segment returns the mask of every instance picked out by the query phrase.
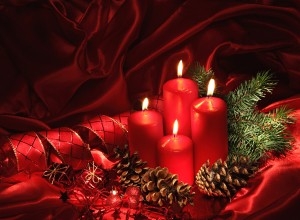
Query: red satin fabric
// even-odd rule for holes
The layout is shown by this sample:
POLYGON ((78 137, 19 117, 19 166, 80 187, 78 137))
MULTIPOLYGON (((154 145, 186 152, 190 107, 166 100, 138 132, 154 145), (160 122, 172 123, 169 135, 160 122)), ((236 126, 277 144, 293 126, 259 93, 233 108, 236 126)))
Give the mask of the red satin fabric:
POLYGON ((299 92, 299 37, 300 33, 299 22, 299 3, 295 1, 274 2, 264 1, 199 1, 195 0, 179 1, 107 1, 102 0, 86 1, 79 0, 67 1, 54 0, 46 1, 25 0, 21 1, 3 0, 0 16, 1 30, 0 36, 1 48, 0 55, 2 74, 0 85, 0 121, 2 133, 44 129, 78 123, 96 112, 112 115, 125 111, 139 98, 160 93, 163 83, 168 79, 175 77, 178 60, 182 58, 186 67, 196 61, 208 68, 212 68, 218 80, 218 85, 227 93, 242 81, 252 76, 258 71, 270 69, 276 75, 280 82, 273 95, 268 98, 268 103, 286 98, 299 92))
MULTIPOLYGON (((158 0, 149 1, 129 0, 96 0, 92 1, 78 0, 67 1, 59 0, 38 1, 34 0, 5 0, 0 2, 0 57, 1 69, 0 92, 0 134, 11 134, 30 131, 47 130, 51 128, 74 125, 92 117, 96 113, 113 115, 129 110, 141 97, 161 94, 162 85, 167 80, 175 77, 178 60, 182 59, 186 67, 196 61, 213 70, 222 92, 226 93, 259 71, 271 70, 278 80, 278 85, 272 93, 259 103, 263 112, 285 104, 296 110, 300 108, 300 4, 298 0, 276 1, 260 0, 238 1, 158 0)), ((193 215, 203 219, 212 217, 223 219, 277 219, 299 217, 300 191, 300 154, 298 142, 299 124, 297 123, 292 129, 297 141, 293 150, 285 158, 270 161, 229 204, 219 200, 208 200, 198 195, 195 208, 190 208, 193 215)), ((67 215, 72 219, 75 215, 71 208, 56 198, 58 190, 38 177, 29 179, 23 178, 1 179, 0 217, 22 219, 22 217, 32 217, 32 210, 39 210, 35 215, 41 219, 67 215), (24 186, 28 190, 24 193, 24 186)))

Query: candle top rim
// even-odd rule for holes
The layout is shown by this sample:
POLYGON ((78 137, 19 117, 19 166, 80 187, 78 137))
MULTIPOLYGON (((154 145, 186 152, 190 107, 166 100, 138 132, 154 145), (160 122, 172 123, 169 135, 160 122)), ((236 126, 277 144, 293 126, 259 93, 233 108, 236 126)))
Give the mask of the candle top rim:
POLYGON ((164 90, 176 92, 187 93, 194 92, 192 91, 198 92, 198 86, 196 82, 188 78, 178 78, 169 80, 165 83, 164 82, 163 88, 164 90))
POLYGON ((193 146, 193 142, 192 139, 187 136, 179 134, 174 137, 173 135, 167 135, 161 138, 159 142, 159 146, 166 150, 174 151, 175 150, 179 151, 188 149, 193 146))
POLYGON ((194 109, 196 111, 206 111, 208 110, 212 112, 218 111, 223 109, 225 110, 227 109, 227 105, 225 101, 222 99, 218 97, 203 97, 196 99, 192 104, 192 109, 194 109))
POLYGON ((162 121, 162 116, 158 111, 152 110, 147 109, 147 110, 142 111, 138 111, 134 112, 129 116, 128 121, 132 121, 140 123, 143 121, 143 124, 151 124, 155 121, 162 121))

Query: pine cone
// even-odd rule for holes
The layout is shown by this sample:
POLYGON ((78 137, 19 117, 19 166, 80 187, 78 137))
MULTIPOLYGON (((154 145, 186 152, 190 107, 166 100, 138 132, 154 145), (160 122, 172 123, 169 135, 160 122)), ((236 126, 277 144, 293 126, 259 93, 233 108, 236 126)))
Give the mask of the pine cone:
POLYGON ((200 191, 210 196, 225 197, 231 197, 236 194, 238 190, 246 185, 248 180, 258 169, 256 165, 250 161, 244 156, 233 156, 228 158, 224 162, 220 159, 214 163, 210 168, 209 160, 201 167, 196 176, 196 183, 200 191))
POLYGON ((138 186, 138 188, 141 184, 141 180, 142 176, 146 173, 149 168, 146 166, 147 162, 141 160, 137 152, 131 155, 130 154, 128 146, 127 145, 123 148, 125 149, 115 148, 115 150, 116 156, 115 154, 116 159, 120 159, 119 163, 117 163, 116 168, 117 175, 120 177, 120 184, 125 188, 129 186, 138 186))
POLYGON ((170 174, 167 168, 155 167, 157 168, 151 168, 143 175, 141 183, 141 187, 142 193, 146 201, 160 206, 167 205, 171 205, 177 203, 181 207, 185 206, 188 203, 192 204, 192 198, 194 194, 190 191, 191 187, 190 185, 180 182, 178 182, 178 178, 176 174, 170 174))

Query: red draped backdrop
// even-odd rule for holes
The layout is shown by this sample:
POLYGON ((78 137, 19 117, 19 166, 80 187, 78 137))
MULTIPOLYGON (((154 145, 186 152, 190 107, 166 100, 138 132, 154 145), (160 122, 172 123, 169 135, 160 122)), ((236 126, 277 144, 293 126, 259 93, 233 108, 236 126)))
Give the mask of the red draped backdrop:
MULTIPOLYGON (((3 136, 32 131, 42 131, 65 126, 73 126, 86 120, 98 113, 113 116, 129 110, 143 97, 160 95, 164 81, 175 77, 177 63, 181 58, 185 65, 184 73, 195 61, 213 70, 219 87, 224 94, 233 89, 243 81, 252 77, 259 71, 270 70, 278 80, 278 84, 272 93, 259 103, 259 109, 267 111, 284 104, 294 109, 296 117, 300 119, 300 17, 300 1, 294 0, 123 0, 1 0, 0 5, 0 132, 3 136)), ((214 218, 219 219, 290 219, 300 217, 300 148, 298 144, 300 133, 299 120, 290 128, 296 140, 292 151, 284 158, 271 160, 233 199, 230 203, 225 205, 214 199, 204 202, 199 198, 191 212, 196 219, 214 218)), ((11 219, 29 219, 34 216, 39 220, 71 215, 70 207, 56 200, 57 189, 48 185, 33 174, 30 179, 21 182, 19 177, 14 177, 5 182, 0 178, 0 217, 11 219)))

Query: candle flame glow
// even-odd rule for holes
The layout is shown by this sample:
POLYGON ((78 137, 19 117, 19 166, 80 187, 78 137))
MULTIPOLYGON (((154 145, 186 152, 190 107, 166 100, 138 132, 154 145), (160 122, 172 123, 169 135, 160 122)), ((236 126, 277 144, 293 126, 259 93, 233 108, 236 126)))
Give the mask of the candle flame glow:
POLYGON ((177 67, 177 75, 178 77, 182 77, 183 68, 183 64, 182 60, 180 60, 177 67))
POLYGON ((208 86, 207 95, 208 96, 212 96, 214 92, 215 86, 215 80, 214 79, 210 79, 208 86))
POLYGON ((143 101, 142 106, 142 110, 147 110, 148 108, 149 103, 149 99, 147 98, 146 97, 143 101))
POLYGON ((177 118, 174 122, 173 127, 173 133, 174 137, 177 135, 179 126, 177 118))

